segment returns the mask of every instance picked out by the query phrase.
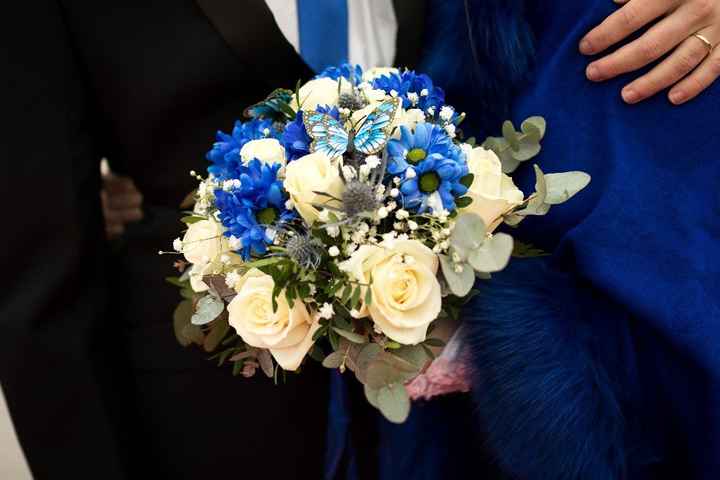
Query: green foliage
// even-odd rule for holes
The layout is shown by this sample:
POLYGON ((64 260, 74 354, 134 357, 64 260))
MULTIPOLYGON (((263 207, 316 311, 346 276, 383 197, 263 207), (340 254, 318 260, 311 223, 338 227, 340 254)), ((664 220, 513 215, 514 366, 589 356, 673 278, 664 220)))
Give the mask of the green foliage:
POLYGON ((264 100, 247 108, 244 113, 246 117, 253 118, 269 118, 280 121, 295 119, 296 112, 290 105, 294 92, 287 89, 276 89, 264 100))
POLYGON ((532 244, 527 243, 519 242, 515 239, 514 246, 512 256, 519 258, 529 258, 550 255, 543 250, 533 246, 532 244))
POLYGON ((571 198, 576 194, 583 189, 591 182, 591 176, 584 172, 574 171, 568 172, 549 174, 545 175, 546 189, 546 195, 545 204, 555 205, 563 203, 571 198))
POLYGON ((544 118, 536 116, 526 119, 521 125, 521 129, 519 132, 515 130, 513 123, 509 121, 504 122, 502 129, 503 137, 488 137, 482 147, 495 151, 501 161, 504 173, 512 173, 521 163, 531 159, 540 153, 541 149, 540 143, 545 134, 546 124, 544 118))
POLYGON ((186 347, 193 343, 201 346, 204 340, 204 335, 200 327, 192 324, 190 320, 193 314, 193 308, 192 301, 188 300, 182 300, 177 306, 174 311, 173 318, 173 327, 176 338, 178 342, 181 346, 186 347))
POLYGON ((510 235, 503 233, 496 233, 491 237, 486 239, 481 246, 471 252, 468 257, 468 262, 476 271, 480 272, 491 273, 500 271, 504 269, 509 261, 513 248, 513 239, 510 235))
POLYGON ((200 299, 197 303, 195 311, 191 319, 191 323, 199 326, 208 324, 214 320, 224 311, 225 305, 222 300, 212 295, 206 295, 200 299))
POLYGON ((196 223, 203 220, 207 220, 207 218, 205 217, 200 216, 196 215, 189 215, 181 218, 181 222, 185 223, 186 225, 190 225, 194 223, 196 223))
POLYGON ((440 263, 443 275, 452 294, 459 297, 466 295, 473 287, 475 280, 474 271, 465 264, 461 264, 462 270, 457 272, 451 258, 446 255, 439 255, 440 263))

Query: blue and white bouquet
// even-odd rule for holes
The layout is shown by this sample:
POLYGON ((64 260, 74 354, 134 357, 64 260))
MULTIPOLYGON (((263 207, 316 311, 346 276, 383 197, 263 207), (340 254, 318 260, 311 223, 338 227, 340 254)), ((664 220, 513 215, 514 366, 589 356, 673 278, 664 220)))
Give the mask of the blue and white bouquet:
POLYGON ((252 376, 257 369, 276 379, 287 371, 298 371, 310 357, 329 368, 352 371, 364 385, 368 400, 393 422, 405 420, 411 406, 404 386, 425 369, 444 342, 432 334, 440 319, 458 319, 460 307, 472 294, 476 278, 486 278, 505 267, 514 251, 512 236, 494 231, 503 223, 514 226, 530 215, 542 215, 586 186, 590 176, 580 172, 544 175, 536 165, 536 192, 526 197, 507 174, 539 152, 546 122, 538 116, 526 120, 518 132, 509 121, 503 127, 503 137, 488 138, 482 147, 463 137, 460 127, 464 115, 445 102, 445 94, 427 75, 388 67, 363 72, 359 66, 330 67, 308 83, 291 90, 279 89, 245 111, 247 121, 238 121, 230 134, 218 132, 216 142, 206 156, 210 163, 206 177, 191 172, 200 182, 182 219, 188 229, 173 245, 186 259, 175 263, 182 275, 168 280, 180 287, 184 299, 175 311, 175 333, 181 345, 200 344, 222 364, 231 362, 234 375, 252 376))

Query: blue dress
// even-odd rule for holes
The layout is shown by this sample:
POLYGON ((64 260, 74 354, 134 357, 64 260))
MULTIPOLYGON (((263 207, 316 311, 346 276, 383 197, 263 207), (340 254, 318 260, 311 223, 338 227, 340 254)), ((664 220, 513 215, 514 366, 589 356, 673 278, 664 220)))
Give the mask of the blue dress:
MULTIPOLYGON (((583 75, 589 60, 577 53, 580 38, 618 7, 608 0, 477 0, 468 3, 476 11, 473 34, 486 39, 476 43, 483 80, 471 79, 467 54, 451 53, 467 51, 464 10, 435 1, 434 22, 445 22, 445 29, 431 34, 433 43, 427 62, 428 73, 449 83, 448 100, 481 120, 474 127, 484 134, 499 130, 498 120, 507 113, 502 102, 479 98, 496 88, 512 92, 509 114, 516 124, 531 115, 545 115, 549 126, 542 153, 535 160, 545 173, 580 169, 593 175, 592 185, 571 201, 554 209, 545 217, 526 220, 514 236, 553 253, 548 257, 514 260, 507 270, 478 285, 483 293, 464 311, 475 374, 472 394, 414 405, 410 420, 400 427, 380 420, 380 478, 436 479, 443 478, 489 478, 487 459, 512 479, 720 479, 720 171, 720 85, 715 85, 690 104, 673 108, 663 94, 633 107, 622 103, 619 91, 636 73, 602 84, 592 84, 583 75), (528 31, 534 39, 534 67, 527 69, 528 31), (487 42, 487 32, 512 32, 487 42), (460 32, 450 39, 441 37, 451 31, 460 32)), ((530 164, 520 167, 515 178, 527 193, 535 180, 530 164)))

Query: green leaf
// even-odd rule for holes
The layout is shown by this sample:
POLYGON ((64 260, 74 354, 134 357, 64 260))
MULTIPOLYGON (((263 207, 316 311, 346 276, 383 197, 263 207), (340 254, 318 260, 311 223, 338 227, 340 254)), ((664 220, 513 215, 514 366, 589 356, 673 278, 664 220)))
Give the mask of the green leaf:
POLYGON ((223 301, 211 295, 207 295, 199 300, 194 314, 191 319, 191 323, 199 326, 208 324, 214 320, 223 312, 225 305, 223 301))
POLYGON ((378 396, 379 390, 371 388, 367 385, 364 385, 364 391, 366 398, 370 404, 374 407, 379 409, 378 396))
POLYGON ((181 281, 179 277, 165 277, 166 282, 178 287, 182 288, 186 288, 190 285, 188 281, 181 281))
POLYGON ((470 173, 461 178, 459 182, 464 186, 467 188, 470 188, 474 180, 474 174, 470 173))
POLYGON ((473 287, 475 279, 474 270, 466 263, 460 263, 463 269, 460 273, 455 271, 455 267, 450 257, 446 255, 439 255, 442 272, 445 279, 452 294, 459 297, 465 296, 473 287))
POLYGON ((348 284, 349 285, 346 285, 343 291, 341 298, 341 302, 343 305, 347 305, 347 304, 352 292, 352 286, 348 284))
POLYGON ((512 122, 506 120, 502 126, 502 133, 503 137, 509 144, 511 149, 515 150, 519 150, 519 135, 516 131, 512 122))
POLYGON ((425 340, 424 344, 433 347, 443 347, 447 344, 442 340, 437 338, 430 338, 425 340))
POLYGON ((465 208, 472 204, 473 200, 472 198, 468 196, 457 198, 456 201, 457 208, 465 208))
POLYGON ((354 343, 363 344, 368 342, 367 337, 362 335, 335 327, 331 328, 338 334, 344 338, 354 343))
POLYGON ((212 352, 218 347, 229 331, 230 327, 227 320, 227 316, 223 315, 218 318, 211 326, 210 332, 209 332, 204 341, 203 348, 208 352, 212 352))
POLYGON ((571 171, 562 173, 548 174, 544 176, 546 184, 547 192, 545 203, 552 205, 561 204, 568 200, 588 185, 592 179, 587 173, 578 171, 571 171))
POLYGON ((357 286, 354 290, 351 298, 350 303, 352 309, 356 309, 359 305, 360 301, 360 297, 362 290, 360 286, 357 286))
POLYGON ((490 238, 479 248, 471 252, 467 260, 473 268, 480 272, 491 273, 500 271, 504 269, 509 261, 513 250, 513 240, 511 236, 504 233, 496 233, 490 238))
POLYGON ((181 218, 181 222, 185 223, 186 225, 190 225, 194 223, 196 223, 203 220, 207 220, 207 218, 199 216, 192 215, 190 216, 186 216, 181 218))
POLYGON ((345 356, 343 352, 339 351, 335 351, 327 356, 322 362, 323 367, 331 369, 336 369, 340 367, 343 363, 345 356))
POLYGON ((380 388, 377 395, 377 407, 386 419, 393 423, 400 424, 407 420, 410 410, 410 399, 403 383, 396 383, 394 384, 380 388))
POLYGON ((432 357, 429 357, 423 346, 427 341, 421 344, 410 346, 404 346, 392 352, 392 355, 399 357, 413 365, 418 371, 422 371, 432 357))
MULTIPOLYGON (((188 337, 184 329, 189 325, 193 313, 192 306, 192 302, 188 300, 184 300, 178 304, 173 313, 173 323, 174 331, 177 341, 184 347, 189 346, 193 341, 193 339, 188 337)), ((199 333, 202 337, 202 332, 199 333)))
POLYGON ((366 381, 369 386, 373 388, 379 388, 397 383, 403 384, 408 381, 416 377, 419 373, 419 369, 410 362, 398 356, 383 352, 377 356, 369 363, 366 374, 366 381))
POLYGON ((365 306, 369 307, 370 306, 372 305, 372 289, 370 288, 366 288, 366 291, 364 299, 365 306))
POLYGON ((485 238, 486 227, 482 219, 477 215, 473 213, 463 213, 458 216, 452 233, 450 239, 450 244, 462 258, 466 258, 469 252, 479 247, 484 242, 485 238))
POLYGON ((532 135, 532 139, 538 142, 543 139, 546 131, 546 121, 543 117, 539 116, 533 116, 528 118, 523 122, 521 126, 521 130, 527 135, 532 135))
POLYGON ((355 361, 355 372, 356 376, 361 383, 366 383, 367 370, 370 364, 383 352, 382 347, 375 343, 367 343, 359 352, 355 361))
POLYGON ((533 165, 536 176, 536 192, 532 195, 525 208, 514 213, 525 216, 530 215, 546 215, 550 209, 551 205, 545 202, 548 194, 545 176, 540 168, 536 165, 533 165))

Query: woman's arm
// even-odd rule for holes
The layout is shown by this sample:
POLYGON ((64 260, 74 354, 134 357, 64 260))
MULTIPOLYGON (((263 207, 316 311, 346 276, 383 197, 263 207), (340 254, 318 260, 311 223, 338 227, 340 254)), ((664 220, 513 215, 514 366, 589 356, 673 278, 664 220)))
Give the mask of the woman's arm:
POLYGON ((611 53, 589 64, 586 71, 588 79, 595 81, 608 80, 622 74, 635 71, 660 59, 666 57, 649 72, 628 84, 622 91, 623 100, 632 104, 642 101, 671 86, 668 96, 673 104, 678 105, 694 98, 716 81, 720 74, 720 48, 715 48, 720 42, 720 2, 716 0, 614 0, 623 6, 586 35, 580 42, 580 51, 587 55, 601 54, 649 24, 656 22, 639 37, 611 53))

